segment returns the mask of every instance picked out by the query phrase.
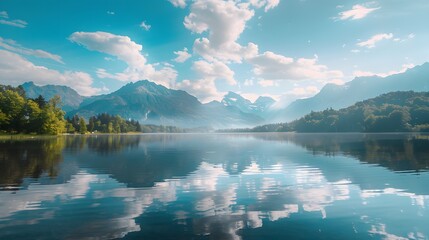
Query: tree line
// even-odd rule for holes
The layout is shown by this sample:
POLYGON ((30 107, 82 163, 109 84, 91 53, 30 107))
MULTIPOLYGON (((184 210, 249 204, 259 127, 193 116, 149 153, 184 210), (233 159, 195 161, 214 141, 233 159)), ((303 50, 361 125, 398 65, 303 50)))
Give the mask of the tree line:
POLYGON ((79 133, 84 134, 89 132, 93 133, 119 133, 138 132, 142 132, 141 126, 139 122, 134 120, 126 120, 117 115, 116 116, 110 115, 106 113, 102 113, 95 116, 90 117, 88 123, 86 123, 85 119, 76 115, 71 117, 67 117, 66 132, 69 133, 79 133))

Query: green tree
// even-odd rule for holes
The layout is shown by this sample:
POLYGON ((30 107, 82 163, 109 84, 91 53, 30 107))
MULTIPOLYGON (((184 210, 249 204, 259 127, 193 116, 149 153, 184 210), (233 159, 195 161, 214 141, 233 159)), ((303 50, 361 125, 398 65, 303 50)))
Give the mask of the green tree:
POLYGON ((45 107, 43 109, 41 114, 42 122, 42 127, 40 133, 44 134, 57 135, 62 133, 66 131, 66 122, 64 118, 64 111, 63 111, 59 108, 61 104, 61 100, 59 96, 55 96, 50 100, 49 100, 45 107))
POLYGON ((25 120, 24 115, 25 99, 18 92, 11 90, 6 90, 0 94, 0 111, 5 115, 3 118, 3 124, 4 129, 10 132, 20 132, 24 127, 25 120))
POLYGON ((79 121, 79 131, 81 134, 85 134, 87 131, 87 129, 85 121, 83 117, 81 117, 79 121))
POLYGON ((26 128, 26 132, 31 133, 36 133, 40 132, 43 122, 42 115, 42 110, 37 103, 32 100, 28 100, 26 105, 25 116, 26 120, 27 118, 26 128))

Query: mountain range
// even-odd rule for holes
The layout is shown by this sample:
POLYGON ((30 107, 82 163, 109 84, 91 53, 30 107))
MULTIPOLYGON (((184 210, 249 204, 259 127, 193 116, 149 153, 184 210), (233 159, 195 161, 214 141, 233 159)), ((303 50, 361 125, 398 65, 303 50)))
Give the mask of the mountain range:
POLYGON ((405 72, 385 77, 372 76, 368 77, 358 77, 342 85, 328 84, 323 87, 319 93, 314 96, 309 98, 296 100, 289 105, 283 110, 278 112, 272 122, 285 122, 294 120, 307 114, 313 111, 319 111, 331 108, 336 110, 347 107, 357 102, 372 98, 386 93, 398 91, 429 91, 429 63, 424 64, 410 69, 405 72))
POLYGON ((182 90, 173 90, 146 80, 142 80, 134 83, 129 83, 118 90, 109 94, 91 97, 83 100, 78 108, 66 114, 71 115, 77 114, 86 118, 102 113, 106 112, 113 115, 119 115, 124 118, 138 120, 142 123, 149 124, 153 124, 170 125, 182 127, 200 127, 209 126, 213 127, 240 126, 248 126, 263 122, 262 118, 254 114, 243 112, 235 106, 226 106, 219 103, 213 102, 209 104, 203 104, 195 97, 182 90))
POLYGON ((59 94, 63 102, 63 110, 70 116, 77 114, 86 118, 102 113, 117 114, 124 118, 137 120, 144 124, 172 125, 180 127, 211 127, 216 128, 249 127, 264 123, 277 122, 285 122, 297 119, 313 111, 320 111, 328 108, 337 109, 347 107, 357 102, 372 98, 385 93, 397 91, 429 91, 429 63, 408 70, 406 72, 385 77, 372 76, 368 77, 359 77, 342 85, 328 84, 315 96, 305 99, 300 99, 293 102, 284 109, 276 110, 270 108, 276 101, 269 97, 259 97, 254 103, 234 92, 228 92, 221 101, 213 101, 204 105, 195 97, 182 90, 169 89, 161 85, 145 80, 127 84, 118 90, 108 94, 89 97, 80 96, 76 91, 68 87, 51 85, 37 86, 33 82, 24 83, 22 86, 28 97, 33 98, 41 95, 48 99, 59 94))

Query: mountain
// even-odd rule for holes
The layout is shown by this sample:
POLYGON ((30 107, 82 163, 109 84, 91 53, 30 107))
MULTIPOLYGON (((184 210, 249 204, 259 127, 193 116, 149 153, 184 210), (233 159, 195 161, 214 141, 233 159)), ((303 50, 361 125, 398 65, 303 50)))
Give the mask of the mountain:
POLYGON ((270 124, 259 126, 249 129, 235 129, 223 130, 223 132, 290 132, 294 131, 299 132, 411 132, 429 132, 429 92, 423 92, 403 91, 401 92, 392 92, 373 98, 356 103, 348 107, 338 110, 328 109, 316 112, 312 112, 297 120, 287 123, 282 123, 270 124))
POLYGON ((137 120, 145 124, 155 124, 170 125, 182 127, 193 127, 210 126, 215 127, 238 126, 250 126, 262 122, 261 118, 253 114, 246 113, 241 111, 237 107, 225 106, 219 103, 201 104, 198 99, 184 91, 169 89, 165 87, 146 80, 130 83, 114 92, 106 95, 95 96, 84 100, 77 110, 69 112, 67 115, 72 115, 77 114, 86 118, 102 113, 108 113, 112 115, 119 115, 124 118, 129 118, 137 120))
POLYGON ((386 77, 370 76, 372 77, 359 77, 343 85, 328 84, 317 94, 313 97, 294 101, 283 111, 275 117, 275 121, 280 121, 284 122, 293 120, 303 116, 313 111, 319 111, 329 108, 338 109, 346 107, 360 101, 378 96, 385 93, 397 91, 429 91, 429 63, 424 64, 410 69, 403 73, 393 75, 386 77))
POLYGON ((265 97, 261 96, 254 102, 253 103, 249 100, 236 93, 232 92, 228 92, 223 98, 221 102, 224 106, 230 106, 238 108, 240 110, 245 113, 249 113, 257 115, 263 118, 266 118, 271 106, 275 103, 275 100, 269 97, 265 97))
POLYGON ((38 86, 31 82, 27 82, 21 85, 25 92, 27 97, 32 98, 36 98, 41 94, 47 101, 56 95, 60 96, 63 104, 62 109, 67 112, 68 111, 74 110, 78 108, 85 98, 77 93, 74 89, 65 86, 53 85, 38 86))

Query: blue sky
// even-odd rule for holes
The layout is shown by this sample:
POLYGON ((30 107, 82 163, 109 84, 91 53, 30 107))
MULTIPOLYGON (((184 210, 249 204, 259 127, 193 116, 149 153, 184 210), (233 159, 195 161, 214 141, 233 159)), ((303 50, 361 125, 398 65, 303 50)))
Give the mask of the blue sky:
POLYGON ((70 86, 83 95, 92 95, 113 92, 128 82, 147 79, 171 88, 185 90, 196 96, 203 102, 221 98, 227 91, 234 91, 252 100, 260 95, 271 96, 280 101, 279 106, 284 105, 293 100, 314 95, 327 83, 340 84, 351 80, 356 76, 380 75, 385 76, 404 71, 408 68, 429 61, 429 33, 427 25, 429 21, 429 0, 381 0, 377 1, 303 0, 187 0, 125 1, 40 0, 36 2, 28 0, 1 0, 0 5, 0 83, 16 85, 33 80, 37 85, 54 84, 70 86))

